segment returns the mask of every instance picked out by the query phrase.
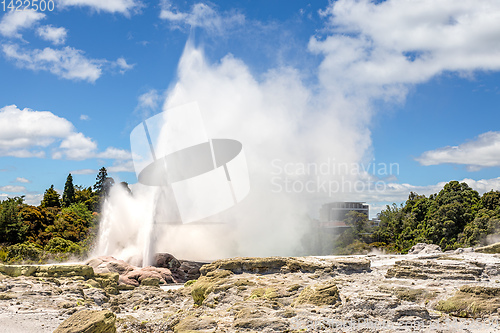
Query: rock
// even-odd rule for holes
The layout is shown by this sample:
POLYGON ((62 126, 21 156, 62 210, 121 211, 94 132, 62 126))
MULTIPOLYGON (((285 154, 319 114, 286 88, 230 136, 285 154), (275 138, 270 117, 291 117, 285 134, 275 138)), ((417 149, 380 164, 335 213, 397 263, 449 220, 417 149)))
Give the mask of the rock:
POLYGON ((22 276, 30 276, 34 274, 37 269, 37 266, 33 265, 6 265, 0 264, 0 273, 13 277, 22 276))
POLYGON ((500 307, 500 288, 494 287, 476 286, 466 285, 461 287, 455 295, 447 299, 438 302, 435 308, 440 311, 459 317, 480 317, 485 315, 489 315, 496 312, 500 307))
POLYGON ((500 253, 500 242, 498 243, 492 244, 487 246, 479 247, 474 249, 475 252, 483 253, 496 254, 500 253))
POLYGON ((86 281, 85 284, 86 287, 95 288, 101 288, 101 284, 94 280, 94 279, 90 279, 86 281))
POLYGON ((216 286, 220 285, 225 282, 228 277, 233 274, 231 271, 225 270, 219 270, 215 271, 207 272, 206 276, 200 277, 196 282, 191 285, 191 294, 195 304, 201 305, 209 294, 214 290, 216 286))
POLYGON ((154 261, 153 266, 163 268, 167 268, 172 271, 172 270, 176 270, 181 266, 181 262, 178 260, 172 255, 168 253, 156 253, 154 257, 154 261))
POLYGON ((218 269, 228 270, 234 273, 239 274, 246 272, 250 273, 267 274, 283 273, 292 272, 313 273, 317 271, 334 270, 338 270, 344 272, 358 272, 370 270, 370 260, 363 258, 346 257, 342 258, 338 257, 333 259, 318 259, 311 257, 299 257, 295 258, 285 257, 266 257, 262 258, 254 257, 248 258, 233 258, 214 261, 215 262, 202 266, 200 269, 201 275, 204 275, 211 271, 218 269))
POLYGON ((38 277, 79 277, 90 278, 94 276, 94 272, 92 268, 86 265, 76 264, 72 265, 68 265, 44 265, 38 266, 38 268, 34 275, 38 277))
POLYGON ((305 287, 296 299, 294 303, 295 305, 304 304, 310 304, 318 306, 327 305, 340 305, 341 302, 338 289, 336 285, 331 282, 305 287))
POLYGON ((395 309, 395 314, 393 320, 394 321, 396 321, 403 317, 418 317, 426 320, 430 319, 429 313, 427 309, 424 307, 417 305, 401 305, 395 309))
POLYGON ((101 273, 95 275, 95 279, 102 289, 104 289, 107 293, 112 294, 118 294, 118 290, 119 274, 117 273, 101 273))
POLYGON ((0 300, 9 300, 15 298, 16 296, 11 293, 2 293, 4 292, 0 293, 0 300))
POLYGON ((62 323, 53 333, 116 333, 116 328, 115 324, 116 320, 116 316, 111 311, 105 310, 101 311, 89 310, 82 310, 73 314, 62 323))
POLYGON ((200 332, 213 332, 217 326, 217 322, 215 321, 213 317, 200 317, 188 316, 178 323, 174 328, 174 333, 193 332, 193 331, 200 332))
POLYGON ((333 268, 344 273, 350 274, 351 273, 358 273, 368 271, 370 271, 371 261, 365 258, 345 257, 338 257, 333 260, 334 264, 333 268))
POLYGON ((180 261, 181 265, 176 269, 170 269, 172 273, 172 276, 177 283, 184 283, 190 280, 194 280, 199 278, 201 274, 200 272, 200 268, 207 263, 182 260, 180 261))
POLYGON ((281 257, 268 257, 266 258, 233 258, 214 261, 213 263, 202 266, 200 269, 201 274, 204 275, 217 269, 230 271, 237 274, 245 272, 267 274, 277 273, 281 271, 281 268, 287 265, 287 258, 281 257))
POLYGON ((427 254, 442 253, 442 252, 441 248, 437 245, 434 244, 418 243, 411 248, 408 253, 409 254, 413 255, 418 254, 427 254))
POLYGON ((262 331, 266 328, 266 331, 275 331, 282 332, 287 331, 289 326, 286 320, 279 318, 275 318, 270 316, 267 309, 260 307, 255 308, 244 308, 237 312, 234 318, 235 318, 233 326, 238 329, 249 329, 255 331, 262 331))
POLYGON ((479 279, 485 268, 474 263, 458 261, 454 262, 451 260, 444 264, 438 261, 424 260, 403 260, 401 261, 397 261, 394 266, 388 269, 386 274, 386 278, 397 278, 420 279, 441 279, 464 280, 474 280, 479 279))
POLYGON ((158 278, 152 277, 149 277, 141 279, 140 284, 144 286, 152 286, 159 287, 160 281, 158 278))
MULTIPOLYGON (((139 286, 143 278, 154 277, 159 279, 160 284, 177 283, 184 283, 190 280, 197 279, 200 275, 199 268, 206 263, 187 261, 180 261, 170 254, 166 253, 159 253, 155 255, 154 266, 151 266, 143 268, 132 265, 124 261, 108 256, 102 256, 88 260, 86 264, 92 267, 96 274, 115 273, 119 273, 118 285, 127 285, 136 287, 139 286)), ((140 259, 138 263, 140 266, 140 259)))
POLYGON ((455 249, 457 250, 451 251, 455 254, 470 253, 475 251, 474 250, 472 247, 467 247, 469 248, 459 248, 455 249))
POLYGON ((0 273, 8 275, 12 277, 23 276, 50 277, 75 277, 77 276, 85 278, 90 278, 94 276, 93 268, 86 265, 76 264, 50 265, 4 265, 0 264, 0 273))
POLYGON ((108 295, 104 290, 95 288, 88 288, 90 289, 85 289, 83 290, 85 298, 91 300, 95 303, 100 306, 105 303, 106 303, 110 300, 109 299, 108 295))
POLYGON ((166 268, 159 268, 150 266, 144 268, 133 270, 123 277, 121 281, 127 284, 131 284, 136 286, 140 285, 142 280, 150 278, 158 279, 160 285, 161 284, 173 283, 175 282, 172 277, 170 270, 166 268))
POLYGON ((129 264, 124 261, 108 256, 100 256, 102 257, 93 258, 87 261, 86 264, 94 268, 95 273, 117 273, 120 275, 124 275, 133 270, 137 268, 129 264))

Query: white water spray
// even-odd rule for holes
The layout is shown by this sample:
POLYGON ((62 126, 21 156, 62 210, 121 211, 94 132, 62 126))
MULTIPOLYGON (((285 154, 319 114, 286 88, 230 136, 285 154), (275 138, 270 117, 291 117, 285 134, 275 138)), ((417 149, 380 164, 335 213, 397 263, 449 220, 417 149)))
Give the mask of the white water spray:
MULTIPOLYGON (((147 264, 155 252, 168 252, 181 259, 203 260, 239 256, 303 255, 302 238, 308 227, 307 213, 319 208, 326 200, 351 199, 344 193, 324 193, 316 183, 335 180, 340 175, 307 175, 291 174, 285 169, 277 169, 276 165, 291 163, 321 163, 333 158, 338 163, 349 165, 359 162, 370 145, 369 132, 360 130, 370 118, 362 116, 366 106, 327 91, 316 95, 304 86, 296 71, 289 69, 269 71, 262 82, 258 82, 242 62, 229 56, 216 65, 207 64, 201 50, 194 48, 188 43, 180 62, 178 71, 179 81, 169 92, 164 111, 196 101, 200 107, 208 138, 228 138, 240 142, 244 146, 250 181, 250 194, 235 205, 221 213, 211 216, 210 221, 190 219, 197 224, 171 224, 159 218, 158 210, 171 214, 167 201, 156 197, 159 186, 131 185, 133 196, 125 196, 118 188, 111 191, 110 198, 104 207, 97 255, 111 255, 126 261, 135 260, 147 264), (313 183, 306 190, 287 192, 283 186, 284 182, 313 183), (319 190, 311 192, 310 188, 319 190)), ((190 146, 178 147, 172 151, 160 150, 150 138, 163 135, 164 122, 159 121, 139 132, 145 139, 130 142, 139 142, 145 151, 161 151, 163 156, 190 146)), ((201 187, 199 192, 208 193, 208 198, 219 198, 222 192, 216 189, 207 192, 207 187, 201 187)), ((185 128, 177 128, 176 137, 187 137, 185 128)), ((178 207, 182 215, 192 213, 186 206, 178 207)), ((172 137, 165 136, 158 144, 167 144, 172 137)), ((342 181, 354 181, 356 177, 347 174, 342 181)), ((156 162, 146 161, 141 170, 156 162)), ((199 193, 195 192, 185 198, 195 198, 199 193)))

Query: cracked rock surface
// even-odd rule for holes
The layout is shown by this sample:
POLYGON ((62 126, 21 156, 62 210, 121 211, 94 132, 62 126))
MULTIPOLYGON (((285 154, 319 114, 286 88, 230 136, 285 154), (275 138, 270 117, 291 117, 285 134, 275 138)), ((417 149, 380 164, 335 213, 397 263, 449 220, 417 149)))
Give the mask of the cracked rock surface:
POLYGON ((202 274, 198 278, 195 265, 162 256, 162 269, 170 271, 171 281, 153 268, 145 271, 143 284, 138 276, 134 285, 123 283, 123 277, 136 270, 122 261, 111 265, 112 259, 89 261, 89 265, 57 265, 65 268, 13 267, 0 266, 0 320, 2 332, 52 332, 71 316, 83 316, 88 311, 107 311, 116 317, 116 332, 375 332, 500 332, 500 255, 466 250, 442 253, 435 249, 431 251, 416 251, 409 255, 372 255, 337 257, 300 257, 234 258, 214 261, 197 270, 202 274), (188 276, 196 278, 181 284, 174 282, 188 276), (92 272, 81 266, 94 267, 92 272), (178 271, 184 265, 185 271, 178 271))

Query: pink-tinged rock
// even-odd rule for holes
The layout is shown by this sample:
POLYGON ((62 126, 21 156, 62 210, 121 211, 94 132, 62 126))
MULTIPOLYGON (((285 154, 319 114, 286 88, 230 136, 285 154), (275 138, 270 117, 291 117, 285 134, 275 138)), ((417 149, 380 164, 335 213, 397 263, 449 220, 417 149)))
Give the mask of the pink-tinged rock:
POLYGON ((94 258, 87 261, 86 264, 93 267, 95 274, 104 273, 111 273, 109 272, 117 273, 120 275, 124 275, 131 271, 137 267, 131 265, 124 261, 115 258, 110 256, 103 256, 94 258))
POLYGON ((179 261, 173 255, 166 253, 160 253, 155 255, 155 265, 142 268, 132 265, 122 260, 109 256, 103 256, 90 259, 85 263, 93 268, 96 274, 105 273, 119 273, 119 279, 117 283, 134 286, 140 286, 142 280, 149 278, 157 279, 161 284, 178 283, 184 283, 189 280, 197 279, 200 274, 199 269, 204 263, 188 261, 179 261))

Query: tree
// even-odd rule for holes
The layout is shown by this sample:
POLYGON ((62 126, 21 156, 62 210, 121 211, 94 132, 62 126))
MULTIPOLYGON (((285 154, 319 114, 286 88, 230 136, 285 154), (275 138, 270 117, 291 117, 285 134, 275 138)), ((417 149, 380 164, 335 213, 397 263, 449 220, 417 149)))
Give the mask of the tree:
POLYGON ((85 188, 81 186, 75 186, 75 203, 84 203, 87 207, 89 211, 97 211, 98 209, 99 201, 99 197, 96 193, 92 191, 92 187, 85 188))
POLYGON ((105 167, 102 167, 99 171, 99 172, 96 178, 96 182, 93 187, 96 193, 101 197, 107 196, 112 185, 114 185, 114 179, 110 177, 107 176, 107 171, 105 167))
POLYGON ((62 199, 62 206, 64 207, 68 207, 73 203, 75 202, 75 189, 73 183, 73 179, 71 173, 70 173, 67 178, 65 185, 63 194, 62 199))
POLYGON ((492 191, 484 193, 481 198, 481 202, 484 208, 490 210, 498 210, 500 207, 500 192, 491 190, 492 191))
POLYGON ((24 241, 26 230, 26 226, 24 226, 20 217, 19 213, 23 204, 23 197, 17 197, 13 198, 9 198, 0 204, 0 242, 6 242, 14 244, 24 241))
POLYGON ((43 208, 54 207, 60 208, 61 206, 59 193, 55 192, 54 185, 51 185, 51 187, 45 191, 44 196, 43 198, 40 206, 43 208))
POLYGON ((104 190, 104 185, 106 181, 107 177, 107 171, 105 167, 103 167, 99 169, 99 172, 96 177, 96 182, 93 187, 94 191, 99 195, 101 195, 104 190))

